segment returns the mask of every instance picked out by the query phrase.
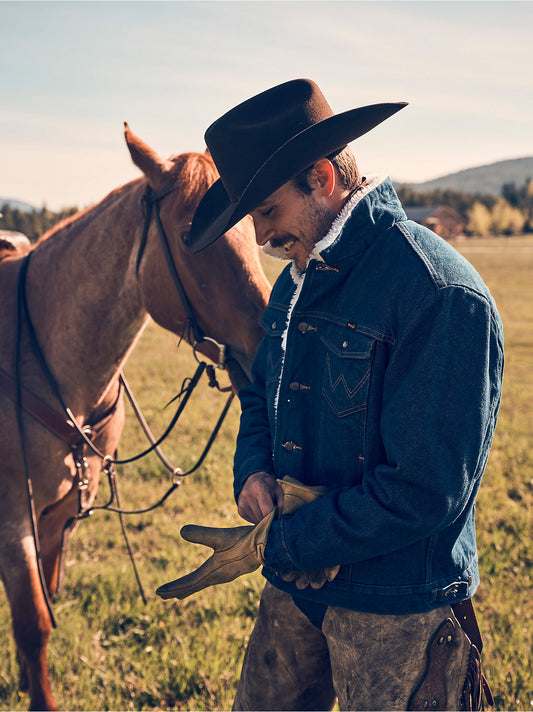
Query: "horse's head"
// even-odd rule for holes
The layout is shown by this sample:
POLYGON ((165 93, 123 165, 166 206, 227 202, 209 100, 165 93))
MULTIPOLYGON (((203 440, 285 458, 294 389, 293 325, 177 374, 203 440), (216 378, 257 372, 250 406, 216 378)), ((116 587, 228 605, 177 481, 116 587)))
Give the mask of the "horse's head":
MULTIPOLYGON (((149 186, 157 193, 173 188, 159 200, 160 220, 168 239, 172 259, 195 317, 201 329, 209 339, 198 344, 197 349, 216 362, 219 357, 218 349, 211 339, 228 346, 228 372, 235 388, 242 386, 242 376, 235 367, 235 360, 248 376, 262 333, 259 318, 268 300, 270 285, 261 266, 252 220, 247 217, 209 247, 192 256, 186 248, 190 222, 200 199, 218 176, 212 160, 208 154, 190 153, 163 159, 132 133, 126 124, 126 139, 133 161, 144 172, 148 185, 143 180, 138 189, 145 192, 149 186)), ((173 281, 156 222, 152 221, 139 265, 138 279, 146 309, 157 323, 192 342, 195 338, 188 328, 187 312, 173 281)))

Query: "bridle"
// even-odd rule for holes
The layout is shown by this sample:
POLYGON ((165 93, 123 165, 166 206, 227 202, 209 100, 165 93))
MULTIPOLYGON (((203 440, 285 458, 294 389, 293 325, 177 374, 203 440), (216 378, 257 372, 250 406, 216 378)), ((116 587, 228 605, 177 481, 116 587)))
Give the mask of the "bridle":
POLYGON ((63 534, 77 521, 89 516, 99 508, 115 512, 120 516, 122 530, 143 600, 146 601, 122 518, 123 514, 141 514, 159 507, 181 483, 181 479, 197 470, 203 462, 217 435, 234 397, 232 387, 221 388, 217 382, 213 366, 199 359, 196 352, 199 344, 208 340, 217 347, 219 355, 216 368, 224 368, 226 364, 227 348, 213 338, 205 335, 197 320, 176 266, 160 216, 159 201, 179 186, 174 185, 156 192, 149 186, 140 203, 145 220, 136 261, 136 273, 138 277, 153 215, 167 264, 180 301, 186 313, 190 341, 198 366, 193 377, 184 380, 180 391, 175 398, 179 399, 179 405, 168 427, 159 439, 155 439, 138 406, 123 374, 119 376, 119 391, 114 406, 96 423, 91 426, 81 425, 63 399, 38 342, 29 311, 26 292, 26 277, 32 251, 24 257, 19 273, 17 292, 17 314, 15 348, 15 371, 13 379, 5 372, 0 373, 0 386, 14 400, 25 473, 28 502, 41 589, 50 615, 52 626, 56 627, 53 611, 45 580, 40 547, 32 483, 25 445, 25 435, 22 414, 23 410, 28 411, 54 434, 69 444, 73 455, 78 479, 78 514, 65 523, 63 534), (159 447, 172 430, 204 371, 209 375, 209 386, 230 392, 225 405, 203 451, 195 465, 185 472, 168 461, 159 447), (133 510, 121 510, 114 466, 138 460, 152 451, 156 453, 163 464, 172 474, 172 485, 156 503, 143 509, 133 510), (126 459, 120 459, 101 452, 94 444, 91 435, 114 414, 122 389, 128 398, 145 434, 151 445, 141 453, 126 459), (32 349, 53 392, 67 417, 64 421, 60 415, 22 386, 20 367, 22 324, 26 324, 32 349), (108 503, 83 509, 81 495, 88 485, 87 473, 88 467, 85 448, 102 459, 102 471, 107 475, 111 494, 108 503))
MULTIPOLYGON (((141 263, 147 241, 148 234, 153 214, 169 271, 181 302, 186 314, 186 320, 188 324, 188 329, 194 339, 188 339, 191 343, 196 360, 199 360, 196 353, 196 347, 201 343, 206 341, 210 342, 216 346, 219 354, 217 368, 224 368, 226 361, 226 345, 220 343, 213 338, 206 335, 199 324, 181 279, 171 251, 170 244, 160 217, 159 203, 161 199, 178 188, 178 185, 172 185, 156 192, 149 185, 141 200, 141 207, 145 220, 140 244, 136 260, 136 273, 138 278, 141 263)), ((188 228, 190 222, 182 226, 188 228)))

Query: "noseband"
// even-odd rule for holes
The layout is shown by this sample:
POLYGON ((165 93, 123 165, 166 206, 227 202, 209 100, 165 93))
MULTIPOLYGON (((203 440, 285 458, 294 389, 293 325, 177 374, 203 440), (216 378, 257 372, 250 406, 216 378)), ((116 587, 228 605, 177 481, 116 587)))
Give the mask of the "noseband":
POLYGON ((155 192, 149 185, 140 202, 143 214, 145 219, 141 241, 136 261, 136 273, 138 279, 140 266, 147 241, 148 234, 153 214, 161 242, 167 265, 177 292, 185 311, 190 333, 193 338, 189 340, 192 346, 195 358, 199 361, 196 352, 196 347, 200 344, 207 341, 213 343, 218 349, 219 356, 217 368, 224 368, 226 361, 226 345, 220 343, 213 338, 207 336, 201 328, 196 317, 180 276, 170 248, 170 244, 160 217, 159 201, 172 191, 176 190, 178 186, 174 185, 155 192))

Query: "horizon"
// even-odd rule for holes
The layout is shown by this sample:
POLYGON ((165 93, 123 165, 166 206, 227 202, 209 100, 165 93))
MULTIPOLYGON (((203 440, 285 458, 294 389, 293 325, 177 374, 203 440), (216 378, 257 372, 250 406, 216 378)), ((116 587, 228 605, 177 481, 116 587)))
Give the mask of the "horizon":
MULTIPOLYGON (((438 180, 468 172, 504 163, 523 160, 533 160, 533 155, 529 156, 522 156, 510 159, 505 159, 486 164, 482 164, 440 176, 436 176, 421 182, 416 182, 398 181, 393 178, 390 179, 396 187, 410 186, 415 189, 428 183, 438 180)), ((32 204, 18 198, 13 198, 9 196, 0 196, 0 208, 6 203, 23 205, 25 209, 39 210, 44 207, 50 209, 46 204, 38 205, 32 204)), ((92 206, 88 205, 82 206, 70 206, 64 205, 57 209, 57 211, 74 207, 81 209, 92 206)), ((103 194, 98 202, 106 198, 103 194)), ((464 192, 459 189, 458 192, 464 192)))
POLYGON ((205 149, 203 135, 208 125, 231 107, 268 87, 298 76, 309 76, 318 83, 335 113, 380 101, 409 101, 407 108, 352 144, 363 173, 387 173, 395 183, 419 183, 497 162, 532 157, 533 98, 529 71, 533 58, 530 34, 533 18, 533 3, 516 0, 487 0, 461 1, 389 0, 216 2, 111 0, 82 2, 0 0, 0 65, 4 69, 0 121, 0 197, 54 210, 75 205, 82 208, 100 201, 113 189, 141 175, 131 161, 123 136, 123 121, 161 156, 205 149))

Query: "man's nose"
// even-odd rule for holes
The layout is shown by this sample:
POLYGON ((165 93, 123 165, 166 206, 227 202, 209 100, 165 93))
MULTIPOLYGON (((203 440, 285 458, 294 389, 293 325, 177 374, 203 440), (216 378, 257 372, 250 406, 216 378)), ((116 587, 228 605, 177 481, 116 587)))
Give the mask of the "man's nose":
POLYGON ((256 239, 256 243, 260 246, 264 245, 274 236, 274 232, 273 228, 268 225, 265 220, 258 219, 254 217, 254 224, 256 239))

